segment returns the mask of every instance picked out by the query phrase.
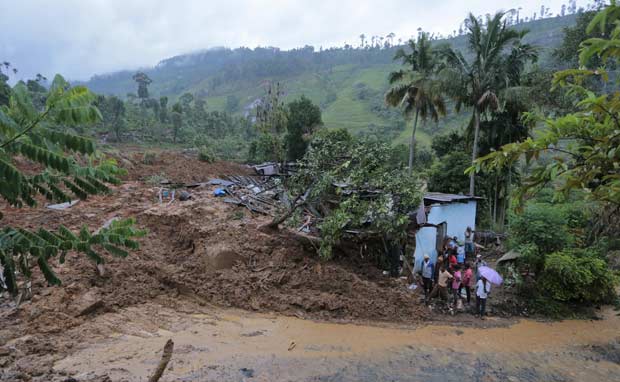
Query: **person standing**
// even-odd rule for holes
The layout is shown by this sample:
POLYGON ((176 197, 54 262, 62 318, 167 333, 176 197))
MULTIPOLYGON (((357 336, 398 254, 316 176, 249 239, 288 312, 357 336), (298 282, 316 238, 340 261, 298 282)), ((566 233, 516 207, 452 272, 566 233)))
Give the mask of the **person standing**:
POLYGON ((472 228, 468 226, 465 231, 464 235, 465 239, 465 254, 467 259, 473 258, 474 254, 474 250, 473 233, 472 228))
POLYGON ((425 301, 428 305, 428 297, 431 292, 432 288, 433 281, 435 276, 434 267, 434 263, 432 263, 428 254, 424 254, 424 258, 422 264, 420 272, 421 276, 422 276, 425 301))
MULTIPOLYGON (((467 300, 467 303, 470 304, 471 300, 471 291, 473 275, 473 271, 470 264, 466 262, 465 266, 465 270, 464 270, 462 279, 461 288, 464 288, 465 288, 467 300)), ((461 289, 459 291, 459 296, 461 293, 461 289)))
POLYGON ((458 246, 457 249, 457 263, 462 267, 465 262, 466 258, 466 254, 465 250, 463 246, 458 246))
POLYGON ((457 263, 456 249, 451 249, 450 252, 448 259, 448 269, 453 272, 454 271, 454 267, 458 264, 457 263))
POLYGON ((485 277, 481 277, 477 282, 476 291, 477 312, 481 319, 484 320, 484 317, 486 308, 486 304, 488 296, 491 290, 491 282, 487 281, 485 277))
POLYGON ((458 304, 457 303, 459 299, 460 298, 459 293, 461 286, 462 279, 461 274, 460 267, 458 264, 454 266, 454 270, 452 282, 452 292, 454 307, 456 308, 458 304))
POLYGON ((436 283, 438 279, 440 271, 444 266, 444 261, 443 256, 439 256, 439 254, 436 260, 436 263, 434 267, 434 274, 433 281, 436 283))
POLYGON ((458 240, 456 236, 454 236, 454 237, 450 239, 449 244, 449 248, 455 250, 457 248, 458 244, 458 240))
POLYGON ((448 301, 448 282, 454 277, 449 273, 444 266, 439 273, 437 281, 429 297, 431 299, 438 296, 444 301, 448 301))

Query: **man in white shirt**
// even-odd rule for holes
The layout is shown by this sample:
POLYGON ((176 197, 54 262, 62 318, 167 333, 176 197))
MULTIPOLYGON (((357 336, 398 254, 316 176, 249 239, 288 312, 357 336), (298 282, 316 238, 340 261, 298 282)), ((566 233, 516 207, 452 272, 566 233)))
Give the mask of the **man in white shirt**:
POLYGON ((476 285, 476 300, 477 312, 480 318, 484 320, 485 311, 486 307, 486 302, 489 294, 491 290, 491 283, 482 276, 478 281, 476 285))

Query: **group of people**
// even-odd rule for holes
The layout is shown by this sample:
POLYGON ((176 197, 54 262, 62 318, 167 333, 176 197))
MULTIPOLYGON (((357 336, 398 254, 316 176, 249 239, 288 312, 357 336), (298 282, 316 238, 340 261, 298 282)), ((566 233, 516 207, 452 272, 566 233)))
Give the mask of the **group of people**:
POLYGON ((476 313, 480 318, 484 319, 486 308, 486 302, 491 290, 491 283, 479 274, 478 267, 487 265, 480 255, 475 253, 473 242, 473 232, 470 227, 466 228, 464 246, 459 246, 457 238, 449 238, 445 241, 442 253, 438 255, 436 264, 432 262, 429 255, 425 254, 420 268, 418 272, 422 279, 422 283, 426 305, 432 299, 438 297, 449 304, 452 309, 461 310, 463 306, 462 292, 465 291, 466 300, 467 304, 471 304, 471 291, 475 290, 476 302, 476 313), (473 266, 468 262, 475 257, 473 266))

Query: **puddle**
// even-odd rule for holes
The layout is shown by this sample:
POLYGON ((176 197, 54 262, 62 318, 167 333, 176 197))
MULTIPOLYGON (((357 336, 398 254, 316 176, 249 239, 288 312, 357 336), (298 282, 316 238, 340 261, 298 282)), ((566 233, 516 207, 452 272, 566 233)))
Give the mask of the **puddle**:
POLYGON ((86 345, 71 356, 57 363, 54 368, 82 378, 107 374, 114 380, 142 381, 147 379, 159 360, 164 343, 171 337, 175 343, 174 355, 169 367, 161 381, 233 381, 237 380, 268 381, 304 380, 313 381, 367 381, 390 380, 459 381, 465 380, 482 381, 620 381, 620 365, 599 350, 603 348, 620 349, 616 345, 620 339, 620 317, 610 310, 603 320, 547 323, 524 320, 509 327, 483 328, 469 328, 431 325, 418 328, 401 328, 312 322, 295 318, 253 314, 233 311, 220 311, 215 315, 177 314, 172 328, 151 330, 147 336, 136 332, 136 323, 126 323, 133 328, 130 335, 120 326, 119 331, 97 344, 86 345))

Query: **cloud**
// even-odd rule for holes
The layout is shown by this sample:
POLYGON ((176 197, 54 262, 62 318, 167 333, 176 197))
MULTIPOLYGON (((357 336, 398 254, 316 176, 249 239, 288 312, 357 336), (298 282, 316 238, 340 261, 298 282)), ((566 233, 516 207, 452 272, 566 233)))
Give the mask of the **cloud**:
MULTIPOLYGON (((0 38, 0 61, 8 61, 21 70, 19 75, 28 78, 39 72, 49 77, 57 72, 74 79, 86 79, 94 74, 154 65, 162 59, 186 52, 218 46, 236 47, 277 46, 286 49, 308 45, 328 47, 347 43, 355 45, 359 43, 359 34, 384 36, 391 32, 404 39, 416 34, 418 26, 429 32, 448 34, 458 27, 469 11, 478 14, 492 13, 498 9, 509 9, 516 6, 513 1, 447 0, 432 2, 425 0, 394 0, 374 1, 352 0, 224 0, 178 0, 174 1, 154 0, 0 0, 0 25, 4 26, 0 38)), ((529 1, 522 4, 522 14, 530 15, 540 10, 540 2, 529 1)), ((559 12, 562 0, 545 1, 553 13, 559 12)))

